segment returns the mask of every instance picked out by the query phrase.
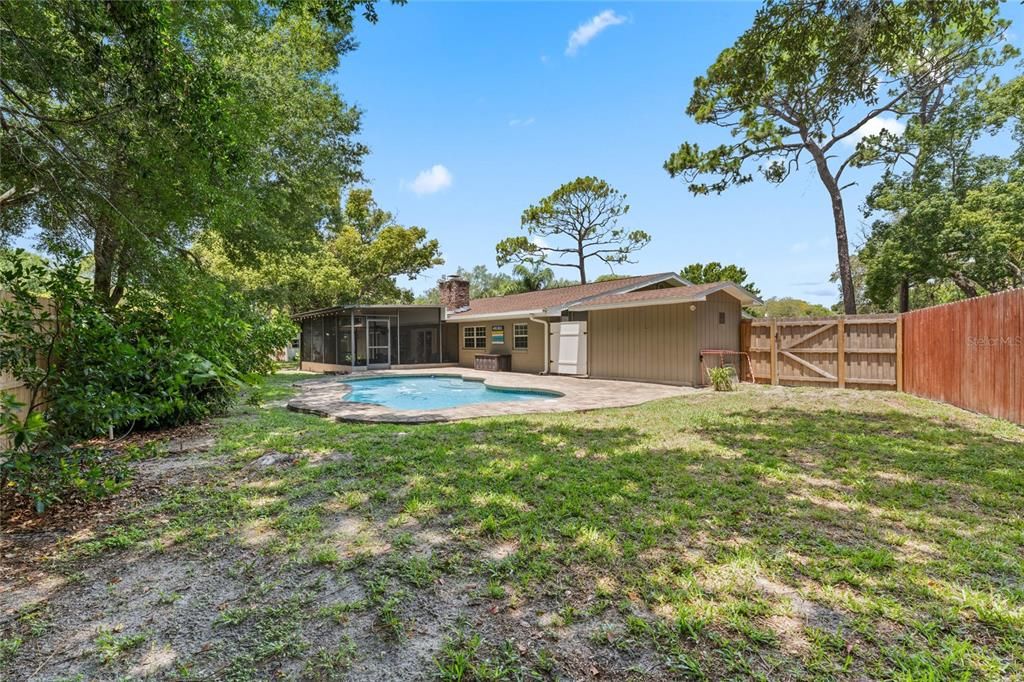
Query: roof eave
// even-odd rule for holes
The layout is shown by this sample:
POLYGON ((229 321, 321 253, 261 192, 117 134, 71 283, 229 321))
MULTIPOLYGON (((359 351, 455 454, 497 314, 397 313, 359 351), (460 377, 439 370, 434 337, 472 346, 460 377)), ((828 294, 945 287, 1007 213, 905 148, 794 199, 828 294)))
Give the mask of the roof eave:
POLYGON ((536 309, 532 310, 523 310, 500 313, 472 313, 466 314, 462 313, 449 315, 448 320, 453 322, 470 321, 479 321, 495 319, 504 319, 527 318, 535 316, 548 316, 547 310, 542 309, 536 309))
POLYGON ((442 316, 446 311, 442 305, 432 304, 348 304, 304 311, 291 315, 290 318, 294 321, 315 317, 362 309, 383 309, 387 308, 402 309, 414 308, 423 309, 431 308, 441 310, 442 316))
POLYGON ((573 306, 568 310, 578 312, 623 308, 642 307, 702 302, 706 299, 702 296, 700 297, 670 298, 628 301, 600 304, 584 304, 577 306, 573 306))

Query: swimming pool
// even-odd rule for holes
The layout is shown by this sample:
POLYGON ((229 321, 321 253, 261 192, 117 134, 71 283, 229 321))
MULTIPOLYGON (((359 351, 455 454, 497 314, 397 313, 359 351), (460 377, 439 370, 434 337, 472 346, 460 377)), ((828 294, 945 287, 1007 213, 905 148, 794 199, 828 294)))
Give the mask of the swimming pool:
POLYGON ((558 398, 561 394, 551 391, 495 388, 485 386, 481 381, 465 381, 461 377, 443 376, 401 376, 397 377, 380 377, 345 380, 352 390, 344 397, 348 401, 380 405, 399 410, 420 410, 441 409, 479 403, 523 401, 558 398))

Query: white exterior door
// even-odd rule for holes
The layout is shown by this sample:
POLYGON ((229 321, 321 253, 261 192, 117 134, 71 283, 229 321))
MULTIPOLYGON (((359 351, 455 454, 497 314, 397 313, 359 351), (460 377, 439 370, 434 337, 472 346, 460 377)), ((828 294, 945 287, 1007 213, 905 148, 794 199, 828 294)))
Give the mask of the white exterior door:
POLYGON ((551 359, 554 373, 562 375, 587 375, 587 347, 586 322, 562 322, 551 324, 551 359))

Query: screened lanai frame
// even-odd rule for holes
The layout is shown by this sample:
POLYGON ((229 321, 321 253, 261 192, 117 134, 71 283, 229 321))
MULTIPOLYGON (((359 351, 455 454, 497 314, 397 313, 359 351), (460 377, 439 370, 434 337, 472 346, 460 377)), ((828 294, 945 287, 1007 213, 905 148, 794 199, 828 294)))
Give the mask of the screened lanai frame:
POLYGON ((458 349, 445 349, 444 331, 444 308, 440 306, 418 305, 357 305, 353 306, 341 306, 302 313, 292 318, 301 325, 300 359, 304 363, 313 363, 342 371, 360 368, 375 369, 397 366, 440 364, 445 361, 447 351, 458 349))

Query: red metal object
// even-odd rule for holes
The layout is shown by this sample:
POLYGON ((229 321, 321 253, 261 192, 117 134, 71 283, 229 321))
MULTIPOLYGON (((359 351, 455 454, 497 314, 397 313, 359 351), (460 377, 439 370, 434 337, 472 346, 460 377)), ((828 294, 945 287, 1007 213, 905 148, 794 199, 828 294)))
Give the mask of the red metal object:
POLYGON ((705 374, 704 357, 706 355, 716 356, 724 359, 725 356, 740 356, 741 360, 740 368, 741 370, 738 375, 742 383, 742 360, 745 359, 751 383, 755 383, 754 377, 750 360, 748 353, 743 351, 712 349, 702 349, 699 354, 700 360, 700 370, 701 380, 703 384, 705 374))

